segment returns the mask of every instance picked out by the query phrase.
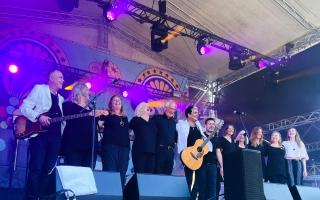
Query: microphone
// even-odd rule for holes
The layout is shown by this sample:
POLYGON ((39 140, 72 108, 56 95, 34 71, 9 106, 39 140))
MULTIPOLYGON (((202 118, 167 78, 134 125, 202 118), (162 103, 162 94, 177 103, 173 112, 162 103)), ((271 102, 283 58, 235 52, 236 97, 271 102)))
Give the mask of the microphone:
POLYGON ((246 115, 246 113, 244 112, 242 112, 235 110, 234 109, 233 114, 240 115, 246 115))

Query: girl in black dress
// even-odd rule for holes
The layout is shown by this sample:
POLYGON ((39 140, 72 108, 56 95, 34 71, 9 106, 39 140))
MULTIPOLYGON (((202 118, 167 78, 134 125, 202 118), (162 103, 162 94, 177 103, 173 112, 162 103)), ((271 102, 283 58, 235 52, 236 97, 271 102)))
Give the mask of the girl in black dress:
POLYGON ((266 152, 266 145, 267 145, 263 138, 263 131, 261 127, 254 127, 251 132, 250 139, 248 147, 250 149, 256 150, 261 152, 261 159, 263 174, 263 179, 266 180, 266 164, 265 160, 266 152))
POLYGON ((267 167, 267 180, 272 183, 280 183, 284 184, 287 182, 286 178, 286 174, 285 155, 285 151, 282 142, 281 134, 279 132, 275 131, 274 131, 271 136, 271 144, 266 146, 266 155, 268 156, 267 167))

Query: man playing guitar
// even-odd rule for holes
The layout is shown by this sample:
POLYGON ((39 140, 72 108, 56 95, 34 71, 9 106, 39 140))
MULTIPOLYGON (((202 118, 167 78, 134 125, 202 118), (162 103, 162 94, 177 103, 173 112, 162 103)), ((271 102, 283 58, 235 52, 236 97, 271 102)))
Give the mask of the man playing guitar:
POLYGON ((63 97, 57 93, 62 88, 64 81, 62 72, 58 70, 53 70, 49 72, 48 80, 48 84, 35 85, 30 93, 23 102, 19 109, 22 114, 29 120, 32 122, 40 122, 41 125, 47 127, 47 132, 40 134, 36 137, 30 138, 29 143, 30 158, 29 161, 29 171, 26 196, 28 200, 34 200, 51 193, 55 191, 49 191, 49 185, 51 178, 56 178, 50 175, 54 168, 59 153, 62 131, 64 127, 64 123, 54 123, 50 124, 50 117, 62 117, 62 107, 63 97), (43 115, 43 113, 47 113, 50 115, 43 115))

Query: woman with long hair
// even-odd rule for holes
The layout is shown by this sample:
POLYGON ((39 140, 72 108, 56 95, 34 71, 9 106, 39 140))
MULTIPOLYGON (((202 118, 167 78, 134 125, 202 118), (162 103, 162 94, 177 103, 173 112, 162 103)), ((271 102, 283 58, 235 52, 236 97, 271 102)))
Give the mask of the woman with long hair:
POLYGON ((130 147, 129 134, 129 124, 128 119, 124 112, 122 102, 120 97, 114 94, 111 98, 108 104, 109 112, 109 116, 101 116, 100 119, 104 121, 104 131, 103 133, 101 150, 102 166, 104 171, 113 171, 120 172, 122 187, 125 183, 125 175, 128 167, 130 147))
POLYGON ((308 155, 304 144, 302 141, 298 132, 295 128, 290 128, 287 133, 287 138, 288 140, 282 143, 285 149, 285 156, 287 167, 287 171, 288 185, 291 186, 298 185, 302 185, 303 183, 303 177, 307 176, 306 161, 310 159, 308 155))
POLYGON ((285 156, 285 152, 284 148, 282 144, 282 140, 281 135, 278 131, 274 131, 271 135, 271 139, 270 143, 271 144, 266 146, 266 154, 268 158, 267 165, 267 180, 272 183, 281 183, 283 184, 287 182, 286 177, 286 168, 284 156, 285 156))
POLYGON ((254 127, 251 132, 249 142, 248 148, 251 149, 256 150, 261 152, 261 159, 263 174, 263 179, 266 180, 266 164, 265 160, 266 152, 266 146, 268 145, 265 141, 264 143, 263 134, 263 129, 260 127, 254 127))
MULTIPOLYGON (((92 117, 88 116, 81 118, 73 119, 66 122, 66 127, 62 136, 61 154, 65 156, 65 164, 70 165, 76 166, 91 167, 91 163, 95 167, 96 155, 97 150, 95 147, 93 158, 92 157, 92 117)), ((92 110, 88 108, 89 96, 89 90, 87 86, 83 83, 77 83, 73 88, 70 97, 70 101, 63 102, 63 109, 64 115, 71 115, 90 112, 92 110)), ((95 137, 94 143, 97 148, 97 137, 95 137)))
POLYGON ((219 137, 218 146, 216 150, 217 159, 218 161, 218 165, 219 165, 217 169, 218 170, 217 177, 217 185, 216 183, 217 189, 216 187, 217 194, 219 194, 221 186, 221 182, 223 181, 224 177, 224 173, 223 166, 224 168, 223 161, 223 156, 227 154, 236 151, 236 145, 234 141, 235 133, 236 130, 235 129, 234 125, 230 124, 228 124, 225 129, 223 135, 223 137, 219 137))

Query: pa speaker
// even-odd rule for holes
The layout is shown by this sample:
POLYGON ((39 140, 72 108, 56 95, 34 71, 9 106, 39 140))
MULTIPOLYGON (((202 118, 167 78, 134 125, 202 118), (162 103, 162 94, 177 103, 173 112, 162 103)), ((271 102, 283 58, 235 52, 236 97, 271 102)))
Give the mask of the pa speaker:
POLYGON ((267 200, 293 200, 292 196, 291 195, 290 191, 287 185, 285 184, 266 183, 265 183, 263 183, 263 186, 265 198, 267 200))
POLYGON ((261 153, 258 151, 246 149, 236 151, 223 156, 224 177, 225 199, 228 200, 264 200, 263 185, 263 181, 261 159, 261 153))
MULTIPOLYGON (((111 172, 97 171, 93 171, 94 176, 97 189, 98 192, 96 194, 90 195, 81 196, 77 196, 76 199, 83 200, 121 200, 123 199, 122 194, 122 188, 121 184, 120 173, 118 172, 111 172)), ((63 189, 59 175, 56 172, 56 190, 59 191, 63 189)))
POLYGON ((294 200, 319 200, 320 198, 320 189, 315 187, 299 186, 292 186, 294 187, 290 187, 290 191, 292 195, 294 200))
POLYGON ((124 192, 124 199, 127 200, 189 200, 190 197, 188 188, 185 177, 173 176, 162 175, 144 174, 134 174, 131 178, 125 187, 124 192))

